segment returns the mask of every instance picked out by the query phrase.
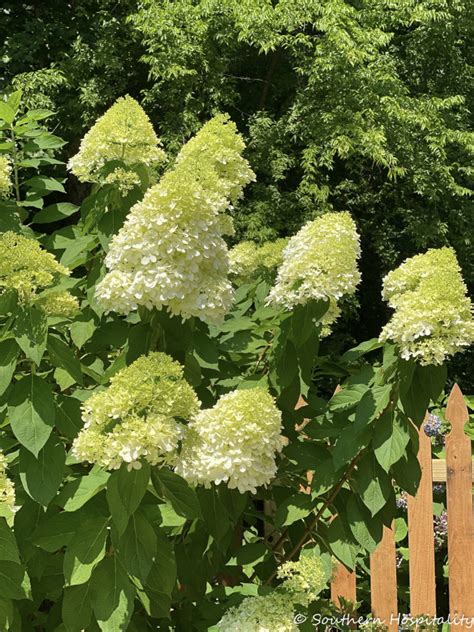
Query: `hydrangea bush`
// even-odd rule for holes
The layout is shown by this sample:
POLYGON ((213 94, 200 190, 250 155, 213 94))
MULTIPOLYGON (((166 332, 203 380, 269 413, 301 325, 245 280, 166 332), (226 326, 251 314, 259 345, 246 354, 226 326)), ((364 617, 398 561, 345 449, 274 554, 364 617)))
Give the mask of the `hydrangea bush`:
POLYGON ((384 292, 396 313, 379 337, 349 349, 338 349, 324 340, 341 309, 340 298, 357 292, 360 245, 356 223, 348 212, 328 213, 309 222, 286 243, 228 245, 234 207, 254 178, 242 138, 227 114, 214 116, 159 173, 163 150, 145 112, 129 96, 119 100, 91 128, 68 167, 79 179, 93 184, 80 209, 66 201, 53 150, 62 146, 47 129, 48 112, 21 113, 19 93, 4 102, 3 150, 14 177, 0 240, 0 576, 6 578, 0 593, 0 630, 53 630, 59 632, 146 630, 274 632, 298 629, 295 614, 332 610, 325 591, 336 559, 350 568, 374 549, 397 513, 395 489, 415 494, 420 474, 412 424, 421 425, 426 409, 438 400, 446 379, 445 356, 462 349, 472 335, 469 307, 453 251, 440 251, 442 256, 425 266, 424 255, 387 276, 384 292), (432 268, 440 268, 454 303, 443 307, 444 319, 438 323, 434 304, 441 296, 432 268), (40 145, 21 140, 25 118, 40 145), (399 313, 406 314, 408 342, 400 328, 399 313), (44 205, 44 198, 54 192, 54 204, 44 205))

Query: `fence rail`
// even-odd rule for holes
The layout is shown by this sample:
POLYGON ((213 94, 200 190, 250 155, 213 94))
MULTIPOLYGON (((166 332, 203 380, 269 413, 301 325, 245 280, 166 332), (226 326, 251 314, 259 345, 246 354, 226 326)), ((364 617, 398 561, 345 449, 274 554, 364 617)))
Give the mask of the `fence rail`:
MULTIPOLYGON (((421 615, 436 616, 436 592, 432 482, 446 482, 448 530, 449 607, 451 620, 459 622, 451 624, 451 630, 462 630, 473 629, 460 620, 462 614, 466 618, 474 617, 474 524, 472 491, 473 465, 471 450, 471 441, 463 431, 468 418, 468 412, 461 390, 455 384, 448 399, 445 415, 452 428, 446 439, 446 460, 431 460, 431 443, 422 426, 420 430, 420 444, 418 456, 422 472, 420 485, 416 496, 408 498, 409 572, 410 580, 410 614, 414 616, 421 615)), ((383 539, 370 558, 372 615, 385 623, 390 631, 398 630, 397 575, 394 529, 384 528, 383 539)), ((340 606, 339 596, 355 602, 357 596, 356 573, 339 564, 334 575, 331 587, 331 599, 340 606)))

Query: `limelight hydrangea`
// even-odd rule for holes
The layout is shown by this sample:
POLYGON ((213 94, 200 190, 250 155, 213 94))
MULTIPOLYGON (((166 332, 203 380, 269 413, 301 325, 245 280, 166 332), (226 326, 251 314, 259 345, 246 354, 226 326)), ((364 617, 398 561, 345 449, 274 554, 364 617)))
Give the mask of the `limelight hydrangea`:
POLYGON ((180 423, 195 414, 200 406, 192 387, 184 380, 182 366, 164 353, 157 352, 139 358, 128 367, 118 372, 111 380, 111 384, 107 389, 94 393, 83 405, 83 428, 74 442, 72 452, 78 460, 95 463, 107 469, 118 469, 124 461, 129 469, 141 467, 140 458, 153 465, 174 463, 176 451, 183 434, 184 425, 180 423))
POLYGON ((11 181, 10 177, 11 171, 11 167, 8 159, 5 155, 0 155, 0 197, 7 196, 11 188, 11 181))
POLYGON ((463 281, 455 253, 451 248, 446 247, 439 249, 432 249, 423 254, 408 259, 397 269, 391 272, 385 277, 383 285, 383 297, 395 311, 391 319, 382 330, 380 337, 381 341, 391 340, 399 345, 402 358, 407 359, 413 358, 423 365, 433 364, 438 365, 443 363, 447 357, 469 346, 474 340, 474 324, 472 316, 472 304, 467 295, 467 289, 463 281))
POLYGON ((21 303, 35 303, 48 314, 54 314, 63 315, 65 311, 71 313, 73 306, 77 309, 77 300, 67 292, 61 292, 40 296, 40 292, 57 284, 61 277, 69 275, 70 271, 56 260, 54 256, 43 249, 37 241, 12 232, 0 233, 0 287, 4 290, 15 289, 21 303))
POLYGON ((118 167, 106 176, 105 181, 106 184, 112 184, 116 186, 122 196, 126 196, 135 187, 140 185, 140 178, 136 172, 132 170, 128 170, 118 167))
POLYGON ((242 194, 243 186, 254 177, 247 163, 241 156, 243 142, 232 123, 225 116, 218 116, 207 124, 182 150, 177 159, 174 169, 165 174, 159 183, 148 190, 142 200, 133 207, 123 227, 112 240, 105 262, 109 271, 96 289, 98 299, 105 309, 127 313, 140 306, 161 308, 166 307, 171 313, 186 318, 196 316, 205 321, 216 322, 221 320, 230 308, 233 297, 232 287, 228 279, 228 252, 222 235, 232 229, 224 213, 230 203, 242 194))
POLYGON ((6 458, 4 454, 0 451, 0 504, 8 506, 11 509, 13 509, 15 504, 15 492, 13 484, 7 476, 6 471, 6 458))
POLYGON ((271 274, 283 262, 283 251, 288 242, 287 239, 282 238, 271 242, 265 242, 261 246, 251 241, 245 241, 241 242, 232 248, 229 253, 230 268, 230 272, 233 276, 242 281, 248 281, 256 277, 261 273, 271 274))
POLYGON ((98 182, 100 178, 100 171, 107 162, 117 160, 129 166, 143 164, 152 167, 164 159, 164 152, 160 147, 160 142, 147 115, 141 106, 131 97, 127 95, 118 99, 105 113, 84 136, 77 154, 69 160, 68 168, 81 182, 98 182))
POLYGON ((266 596, 254 596, 245 598, 240 605, 229 609, 217 625, 218 632, 295 632, 299 629, 295 622, 295 605, 308 606, 325 586, 325 575, 321 561, 317 558, 302 555, 298 561, 285 563, 278 571, 278 577, 285 580, 273 593, 266 596))
POLYGON ((283 253, 283 262, 278 271, 277 280, 268 297, 268 303, 273 305, 291 309, 298 304, 304 304, 311 300, 330 300, 330 310, 325 319, 326 326, 330 325, 339 316, 336 301, 345 295, 353 294, 360 280, 360 275, 357 264, 360 253, 360 241, 355 224, 348 212, 328 213, 304 225, 298 233, 291 238, 283 253))
POLYGON ((245 598, 240 605, 229 609, 217 625, 218 632, 298 632, 299 628, 294 621, 295 615, 292 599, 290 595, 278 592, 274 592, 266 596, 253 596, 245 598))
POLYGON ((226 482, 229 488, 236 488, 242 493, 249 491, 255 493, 257 487, 268 484, 275 475, 277 468, 275 460, 276 453, 280 452, 284 444, 284 438, 281 434, 281 414, 269 393, 263 387, 244 390, 237 390, 222 396, 213 408, 200 411, 190 422, 176 468, 176 472, 192 483, 201 484, 207 487, 212 483, 226 482))

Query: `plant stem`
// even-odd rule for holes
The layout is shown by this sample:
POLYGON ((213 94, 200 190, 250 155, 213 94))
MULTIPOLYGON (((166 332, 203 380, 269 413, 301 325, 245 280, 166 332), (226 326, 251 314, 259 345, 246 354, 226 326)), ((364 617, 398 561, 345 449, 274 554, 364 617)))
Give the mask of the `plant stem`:
POLYGON ((20 194, 19 183, 18 166, 17 161, 18 163, 18 152, 16 146, 16 138, 13 125, 11 125, 10 128, 11 134, 11 138, 13 145, 12 151, 13 161, 14 182, 14 186, 16 201, 19 202, 21 201, 20 194))

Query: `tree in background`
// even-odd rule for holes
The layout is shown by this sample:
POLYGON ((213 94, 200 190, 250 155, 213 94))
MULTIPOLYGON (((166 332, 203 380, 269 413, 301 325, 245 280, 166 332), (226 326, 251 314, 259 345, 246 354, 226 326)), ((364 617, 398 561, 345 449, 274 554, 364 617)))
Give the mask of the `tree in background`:
MULTIPOLYGON (((60 128, 69 130, 72 153, 85 126, 125 92, 141 99, 160 134, 170 158, 215 112, 228 111, 248 140, 247 156, 258 178, 235 211, 237 236, 261 242, 294 233, 305 221, 329 210, 349 210, 360 228, 364 255, 361 264, 363 282, 358 294, 360 319, 350 326, 354 339, 376 335, 387 316, 380 301, 381 278, 395 263, 428 248, 451 244, 456 250, 466 281, 472 288, 474 256, 470 224, 472 213, 469 201, 471 137, 469 111, 472 100, 469 36, 473 23, 470 3, 462 0, 375 0, 347 2, 340 0, 199 0, 154 0, 115 2, 108 0, 85 0, 58 6, 56 2, 14 3, 3 9, 1 29, 5 39, 0 76, 5 86, 20 84, 33 99, 48 98, 57 111, 60 128)), ((461 365, 456 368, 458 379, 467 380, 461 365)))

